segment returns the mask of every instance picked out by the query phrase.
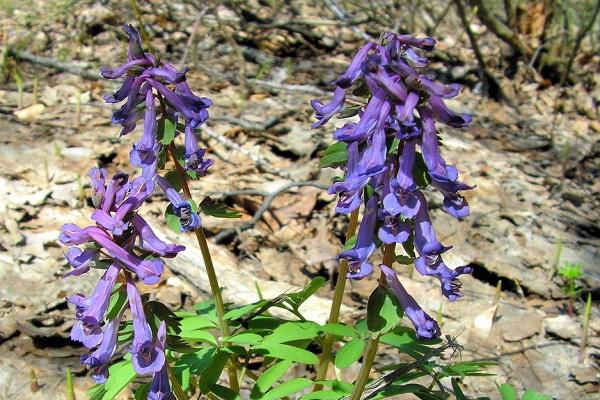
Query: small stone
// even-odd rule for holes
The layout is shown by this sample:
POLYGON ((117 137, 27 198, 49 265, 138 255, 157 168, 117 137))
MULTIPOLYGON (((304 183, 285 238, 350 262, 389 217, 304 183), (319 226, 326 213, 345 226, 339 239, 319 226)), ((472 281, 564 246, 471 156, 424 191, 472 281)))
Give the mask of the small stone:
POLYGON ((581 336, 581 330, 577 321, 573 319, 567 315, 561 315, 552 318, 548 318, 544 320, 544 328, 547 334, 554 335, 566 340, 572 340, 581 336))
POLYGON ((13 219, 9 219, 5 221, 5 227, 10 235, 10 240, 13 246, 20 246, 25 244, 26 238, 21 232, 17 222, 13 219))
POLYGON ((79 175, 77 173, 70 171, 58 171, 52 178, 52 182, 56 184, 63 184, 72 182, 76 181, 79 175))
POLYGON ((31 195, 26 201, 26 204, 28 204, 35 207, 41 206, 45 203, 47 198, 52 194, 52 190, 39 190, 31 195))
POLYGON ((535 335, 541 330, 542 324, 542 319, 536 310, 520 310, 512 308, 508 311, 506 307, 502 307, 502 312, 500 313, 500 319, 498 320, 497 327, 500 331, 504 340, 511 342, 520 341, 535 335))
POLYGON ((572 369, 571 374, 576 382, 582 385, 590 383, 596 384, 600 383, 600 376, 598 372, 594 368, 590 366, 577 366, 572 369))
POLYGON ((37 119, 44 111, 46 107, 42 104, 38 103, 14 112, 15 115, 18 119, 26 121, 33 121, 37 119))

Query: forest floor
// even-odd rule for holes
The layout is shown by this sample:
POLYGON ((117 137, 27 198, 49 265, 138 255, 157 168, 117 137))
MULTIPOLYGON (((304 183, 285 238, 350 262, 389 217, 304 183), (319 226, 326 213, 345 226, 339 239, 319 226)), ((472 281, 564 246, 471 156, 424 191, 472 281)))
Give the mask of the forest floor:
MULTIPOLYGON (((442 316, 442 332, 459 338, 463 360, 495 360, 494 376, 464 379, 465 393, 497 397, 495 383, 510 382, 521 388, 533 388, 559 399, 592 398, 599 388, 600 314, 598 309, 600 222, 600 123, 596 99, 600 99, 600 78, 596 69, 592 88, 579 84, 561 89, 549 84, 521 62, 510 80, 498 72, 498 79, 511 104, 498 102, 482 95, 477 80, 477 65, 464 35, 444 21, 437 30, 439 56, 431 63, 430 72, 443 80, 464 83, 465 90, 449 103, 454 109, 473 114, 473 124, 466 130, 442 129, 444 157, 458 167, 465 181, 478 187, 467 194, 472 213, 465 221, 456 222, 436 207, 432 216, 442 242, 454 246, 446 261, 452 266, 471 264, 476 272, 462 280, 464 297, 452 304, 444 301, 435 282, 411 274, 407 266, 400 279, 430 314, 442 316), (581 285, 594 299, 588 346, 579 362, 583 302, 578 300, 571 318, 554 269, 565 262, 581 263, 585 271, 581 285)), ((347 221, 334 212, 335 198, 323 190, 338 171, 318 168, 318 157, 331 141, 331 128, 309 129, 312 118, 311 99, 331 96, 327 84, 340 74, 361 42, 349 27, 328 23, 303 33, 255 24, 242 25, 235 35, 219 24, 236 24, 236 14, 221 6, 218 21, 211 12, 202 16, 185 2, 164 10, 147 5, 140 8, 153 51, 177 65, 182 59, 190 68, 187 79, 194 91, 215 101, 201 138, 215 164, 208 175, 193 186, 193 196, 221 198, 244 215, 241 220, 203 218, 227 301, 240 305, 257 299, 257 285, 265 297, 273 297, 293 285, 302 285, 315 276, 333 277, 347 221), (316 184, 282 191, 256 225, 215 242, 218 233, 250 221, 266 196, 231 193, 245 188, 272 193, 291 181, 316 184)), ((72 368, 78 392, 91 385, 77 359, 83 350, 68 339, 74 316, 64 297, 75 292, 89 293, 95 278, 60 279, 67 267, 57 236, 59 226, 70 221, 86 225, 89 216, 87 170, 96 165, 132 173, 127 157, 137 131, 119 140, 119 127, 109 124, 112 108, 101 96, 114 90, 116 83, 99 79, 99 66, 118 64, 126 57, 126 42, 118 32, 124 23, 137 22, 126 2, 63 1, 64 10, 49 8, 56 2, 28 1, 17 7, 6 1, 0 11, 2 43, 97 74, 97 79, 22 60, 11 60, 21 78, 17 85, 14 73, 3 77, 0 94, 0 398, 59 399, 67 367, 72 368)), ((152 295, 176 309, 187 308, 208 297, 208 284, 192 239, 185 236, 186 253, 168 264, 166 278, 152 295)), ((372 278, 352 284, 346 292, 342 319, 349 321, 365 315, 367 297, 377 282, 372 278)), ((156 195, 145 212, 161 235, 174 239, 161 217, 166 199, 156 195)), ((329 285, 319 292, 310 314, 318 321, 324 321, 333 291, 329 285)), ((335 21, 335 17, 308 6, 287 17, 335 21)), ((482 42, 486 54, 495 55, 494 44, 482 42)))

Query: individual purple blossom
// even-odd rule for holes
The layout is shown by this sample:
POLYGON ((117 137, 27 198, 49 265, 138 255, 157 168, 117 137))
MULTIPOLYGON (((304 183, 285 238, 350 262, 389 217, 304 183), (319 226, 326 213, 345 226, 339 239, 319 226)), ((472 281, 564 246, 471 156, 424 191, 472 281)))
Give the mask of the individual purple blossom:
POLYGON ((384 196, 383 203, 384 209, 389 214, 394 216, 399 215, 409 219, 415 216, 420 206, 419 197, 415 194, 418 188, 413 179, 413 170, 415 159, 415 143, 412 141, 404 141, 400 165, 396 177, 389 182, 390 188, 389 193, 384 196))
POLYGON ((373 268, 372 264, 367 261, 375 249, 375 227, 377 220, 377 206, 378 200, 377 196, 373 196, 369 200, 366 207, 365 214, 360 224, 356 242, 352 249, 344 251, 338 255, 338 259, 346 259, 348 264, 348 272, 347 276, 349 279, 358 280, 362 279, 371 273, 373 268))
POLYGON ((185 246, 174 244, 169 244, 159 239, 146 221, 140 215, 133 215, 132 222, 140 239, 140 246, 144 249, 150 251, 163 257, 170 258, 174 257, 181 251, 185 250, 185 246))
POLYGON ((70 247, 65 254, 65 257, 73 268, 72 270, 68 272, 63 275, 64 277, 73 276, 78 276, 83 274, 89 271, 91 265, 98 261, 99 253, 94 249, 88 249, 82 250, 77 247, 70 247))
POLYGON ((160 279, 160 277, 164 270, 164 262, 158 258, 146 259, 140 259, 114 241, 111 237, 98 227, 90 226, 85 229, 93 240, 106 250, 111 257, 120 264, 135 274, 147 284, 150 285, 157 283, 160 279))
POLYGON ((176 190, 170 185, 166 179, 158 175, 156 178, 157 183, 161 188, 162 190, 167 196, 172 205, 174 213, 179 218, 181 227, 179 229, 183 232, 193 231, 201 226, 201 220, 199 215, 193 211, 191 205, 188 201, 184 201, 176 190))
POLYGON ((71 339, 82 343, 88 348, 92 348, 99 344, 102 339, 102 331, 100 325, 107 311, 111 292, 116 282, 120 269, 114 262, 106 271, 98 283, 94 291, 89 297, 85 297, 81 294, 76 294, 68 298, 69 303, 76 305, 76 316, 77 320, 71 331, 71 339))
POLYGON ((409 318, 415 329, 418 338, 423 339, 433 339, 438 337, 442 334, 436 321, 431 317, 419 306, 415 300, 406 290, 400 282, 395 272, 390 268, 384 264, 380 264, 380 268, 383 273, 390 288, 398 300, 404 311, 405 315, 409 318))
POLYGON ((101 343, 97 349, 91 353, 87 354, 83 354, 80 358, 82 364, 92 371, 92 377, 96 383, 101 384, 105 383, 108 377, 108 367, 111 360, 117 349, 117 341, 119 328, 122 316, 122 311, 116 318, 107 322, 103 330, 101 343))
MULTIPOLYGON (((154 373, 148 394, 148 400, 177 400, 170 388, 167 367, 167 363, 165 362, 159 372, 154 372, 154 373)), ((158 348, 164 353, 166 345, 166 324, 162 320, 157 332, 157 338, 156 343, 158 348)))
POLYGON ((132 363, 136 372, 141 375, 146 375, 160 371, 165 363, 165 359, 164 348, 161 348, 160 344, 153 341, 152 332, 148 323, 147 323, 141 298, 138 289, 132 281, 128 279, 127 286, 127 294, 132 315, 134 335, 130 350, 132 357, 132 363))

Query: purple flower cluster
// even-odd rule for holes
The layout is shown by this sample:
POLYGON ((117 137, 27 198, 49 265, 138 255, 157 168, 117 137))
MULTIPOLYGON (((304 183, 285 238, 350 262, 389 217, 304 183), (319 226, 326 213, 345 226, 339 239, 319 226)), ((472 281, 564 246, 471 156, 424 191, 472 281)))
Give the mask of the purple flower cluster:
POLYGON ((184 165, 185 169, 204 175, 212 164, 212 160, 204 160, 205 150, 198 147, 195 130, 208 119, 208 108, 213 104, 209 98, 195 96, 186 81, 187 68, 179 71, 171 64, 157 59, 154 55, 147 53, 142 49, 140 35, 138 31, 129 24, 124 29, 129 38, 129 49, 127 62, 115 68, 101 68, 101 75, 107 79, 116 79, 125 77, 121 86, 115 93, 105 96, 105 100, 109 103, 125 102, 122 107, 114 112, 112 118, 113 123, 122 124, 121 136, 133 131, 138 120, 144 118, 144 131, 141 140, 133 146, 130 155, 130 160, 133 165, 143 168, 146 175, 154 175, 162 146, 157 139, 157 113, 165 120, 169 120, 176 124, 180 116, 185 122, 185 140, 184 165))
MULTIPOLYGON (((140 294, 132 279, 133 274, 148 285, 157 283, 164 269, 164 263, 161 258, 173 258, 186 247, 164 242, 158 238, 149 225, 137 212, 155 187, 152 181, 143 176, 130 180, 126 174, 116 173, 108 182, 105 169, 92 168, 89 173, 94 191, 92 200, 95 207, 91 217, 96 224, 81 228, 73 224, 62 225, 59 240, 70 247, 65 256, 73 268, 65 276, 78 276, 87 272, 92 267, 101 268, 103 264, 108 265, 92 294, 87 297, 81 294, 70 296, 67 300, 76 307, 76 322, 71 331, 71 338, 94 351, 81 357, 81 362, 91 370, 94 380, 101 384, 108 377, 108 366, 117 349, 118 329, 126 307, 122 308, 114 319, 106 319, 112 291, 121 290, 115 286, 121 274, 126 282, 126 290, 133 323, 133 339, 130 349, 134 368, 141 375, 154 374, 156 380, 160 378, 165 361, 164 344, 159 339, 155 341, 145 316, 140 294), (134 250, 136 242, 141 252, 134 250)), ((162 323, 158 337, 166 328, 162 323)))
MULTIPOLYGON (((333 184, 328 193, 340 195, 335 211, 349 213, 359 208, 366 192, 372 193, 367 200, 355 245, 352 249, 342 252, 338 257, 349 261, 348 279, 361 279, 370 274, 374 268, 368 260, 378 244, 404 243, 412 237, 419 256, 415 259, 415 267, 421 274, 438 278, 441 283, 443 295, 453 302, 460 296, 458 275, 471 273, 471 268, 466 266, 452 269, 445 265, 441 255, 451 248, 443 246, 437 239, 431 222, 427 201, 415 177, 417 157, 425 164, 427 181, 443 195, 443 210, 457 218, 469 215, 468 203, 459 192, 474 188, 459 181, 457 169, 445 162, 440 153, 436 123, 462 128, 470 124, 471 116, 452 112, 445 104, 443 99, 456 96, 460 90, 459 84, 444 85, 419 72, 428 62, 420 53, 434 51, 435 39, 387 33, 380 43, 369 42, 360 49, 345 72, 334 82, 335 92, 328 105, 313 99, 317 119, 312 128, 323 126, 335 115, 343 110, 346 97, 353 86, 366 85, 370 93, 369 103, 360 109, 358 122, 348 122, 335 131, 334 138, 347 144, 347 160, 344 179, 333 184)), ((421 338, 433 338, 441 335, 437 323, 423 311, 401 285, 396 275, 388 266, 382 265, 381 269, 390 287, 397 297, 421 338)))
POLYGON ((140 293, 133 280, 134 276, 148 285, 157 284, 165 267, 162 258, 172 258, 186 248, 160 240, 138 210, 158 186, 167 196, 175 214, 179 219, 182 232, 192 231, 201 226, 201 218, 193 209, 191 203, 183 199, 167 180, 159 175, 161 152, 165 151, 158 135, 158 124, 167 120, 176 126, 180 115, 184 122, 184 154, 182 164, 185 169, 203 176, 212 164, 211 160, 204 159, 205 149, 199 149, 194 130, 208 118, 207 108, 213 103, 208 99, 194 95, 186 82, 186 70, 178 71, 170 64, 160 61, 154 56, 142 50, 139 32, 129 25, 124 28, 129 38, 129 53, 128 62, 114 69, 103 68, 101 72, 106 79, 124 78, 121 88, 104 99, 110 103, 125 102, 121 108, 113 113, 112 121, 122 125, 121 135, 126 135, 134 129, 138 120, 143 119, 143 135, 130 152, 130 162, 142 170, 141 176, 134 179, 123 173, 117 173, 109 179, 106 170, 93 167, 89 173, 93 189, 92 202, 95 208, 90 217, 96 224, 82 228, 73 224, 62 225, 59 240, 70 247, 65 255, 73 269, 64 276, 79 276, 93 268, 106 268, 94 291, 87 297, 81 294, 72 295, 67 300, 76 307, 76 322, 71 331, 71 339, 80 342, 92 352, 81 357, 81 362, 91 370, 94 381, 101 383, 107 380, 109 362, 117 350, 119 327, 126 309, 130 310, 133 326, 133 338, 129 346, 134 370, 141 375, 153 375, 148 399, 174 399, 169 386, 165 353, 166 339, 166 324, 162 322, 154 335, 147 321, 140 293), (111 295, 120 290, 127 295, 128 305, 109 318, 108 314, 111 295), (116 286, 119 279, 125 286, 116 286))

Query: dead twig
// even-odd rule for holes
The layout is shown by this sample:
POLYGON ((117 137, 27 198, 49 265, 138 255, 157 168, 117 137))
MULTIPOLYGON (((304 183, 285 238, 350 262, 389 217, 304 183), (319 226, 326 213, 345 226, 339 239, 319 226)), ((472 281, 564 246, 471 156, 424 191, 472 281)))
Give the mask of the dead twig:
POLYGON ((8 49, 8 55, 18 60, 26 61, 35 64, 55 69, 77 75, 85 79, 97 81, 101 79, 100 74, 92 72, 84 68, 71 64, 63 62, 53 59, 39 56, 23 51, 8 49))
POLYGON ((271 192, 250 191, 243 194, 247 194, 260 195, 265 197, 261 205, 254 214, 251 220, 242 224, 241 226, 221 231, 221 232, 214 237, 215 243, 222 244, 236 235, 236 234, 252 228, 261 220, 264 214, 269 208, 276 197, 292 188, 310 186, 322 189, 327 189, 327 186, 315 181, 304 181, 302 182, 290 182, 271 192))
POLYGON ((337 18, 349 25, 354 34, 360 38, 364 40, 371 41, 375 39, 354 25, 352 24, 348 24, 348 17, 346 15, 345 11, 338 6, 335 0, 324 0, 324 2, 331 11, 335 14, 337 18))

